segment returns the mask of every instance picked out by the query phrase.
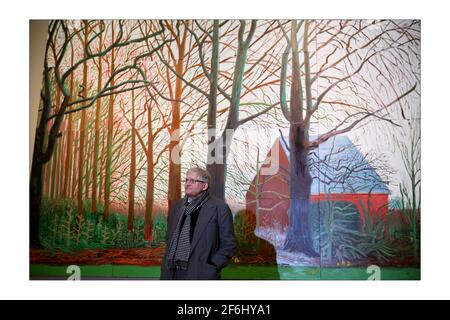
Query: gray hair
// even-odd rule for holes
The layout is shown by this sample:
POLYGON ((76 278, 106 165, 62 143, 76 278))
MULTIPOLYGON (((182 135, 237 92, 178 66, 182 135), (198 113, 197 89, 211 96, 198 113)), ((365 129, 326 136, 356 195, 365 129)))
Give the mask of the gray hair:
POLYGON ((200 178, 201 179, 209 185, 211 180, 211 177, 208 171, 200 167, 192 167, 186 172, 193 172, 197 173, 197 174, 200 178))

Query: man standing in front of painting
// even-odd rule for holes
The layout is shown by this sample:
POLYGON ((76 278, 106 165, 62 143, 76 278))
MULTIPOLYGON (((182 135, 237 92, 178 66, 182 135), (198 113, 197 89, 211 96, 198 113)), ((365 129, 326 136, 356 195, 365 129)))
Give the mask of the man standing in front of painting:
POLYGON ((211 280, 220 279, 220 273, 234 254, 236 250, 236 242, 233 225, 233 220, 231 210, 225 202, 209 195, 208 191, 210 180, 209 172, 201 168, 195 167, 187 171, 185 182, 185 197, 175 203, 168 217, 168 223, 166 240, 167 248, 161 267, 161 280, 211 280))

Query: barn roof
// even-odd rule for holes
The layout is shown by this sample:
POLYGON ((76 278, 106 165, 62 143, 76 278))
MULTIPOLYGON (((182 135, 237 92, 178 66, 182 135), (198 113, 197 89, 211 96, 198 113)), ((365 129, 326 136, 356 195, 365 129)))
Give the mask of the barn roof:
MULTIPOLYGON (((311 194, 332 193, 378 193, 389 194, 390 192, 388 187, 367 159, 351 141, 347 136, 336 136, 323 143, 315 150, 311 151, 310 156, 310 168, 313 179, 311 190, 311 194)), ((289 160, 290 158, 289 145, 289 137, 283 137, 280 143, 289 160)), ((315 136, 310 139, 314 140, 315 136)))

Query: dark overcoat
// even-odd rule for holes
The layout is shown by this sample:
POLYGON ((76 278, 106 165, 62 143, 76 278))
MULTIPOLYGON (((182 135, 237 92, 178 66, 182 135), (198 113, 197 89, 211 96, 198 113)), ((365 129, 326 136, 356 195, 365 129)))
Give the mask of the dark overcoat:
MULTIPOLYGON (((236 242, 233 225, 233 219, 231 211, 229 207, 225 202, 214 197, 210 197, 208 201, 201 207, 198 218, 191 241, 191 249, 188 262, 187 279, 196 280, 213 280, 220 279, 220 275, 221 271, 227 264, 236 251, 236 242)), ((168 217, 168 221, 166 241, 166 249, 171 242, 179 219, 184 210, 184 201, 179 199, 174 205, 168 217)), ((166 250, 161 267, 161 280, 173 279, 173 271, 169 270, 167 266, 167 260, 168 250, 166 250)))

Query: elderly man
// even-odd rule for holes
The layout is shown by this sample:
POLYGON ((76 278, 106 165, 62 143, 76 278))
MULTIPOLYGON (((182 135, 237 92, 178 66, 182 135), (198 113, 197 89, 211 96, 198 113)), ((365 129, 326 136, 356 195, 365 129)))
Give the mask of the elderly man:
POLYGON ((197 167, 187 171, 185 182, 185 198, 175 203, 168 217, 168 222, 166 242, 167 247, 161 268, 161 279, 190 280, 198 280, 202 279, 209 280, 220 279, 220 273, 234 254, 236 250, 236 242, 234 234, 232 212, 225 202, 209 195, 208 189, 210 181, 209 172, 197 167))

